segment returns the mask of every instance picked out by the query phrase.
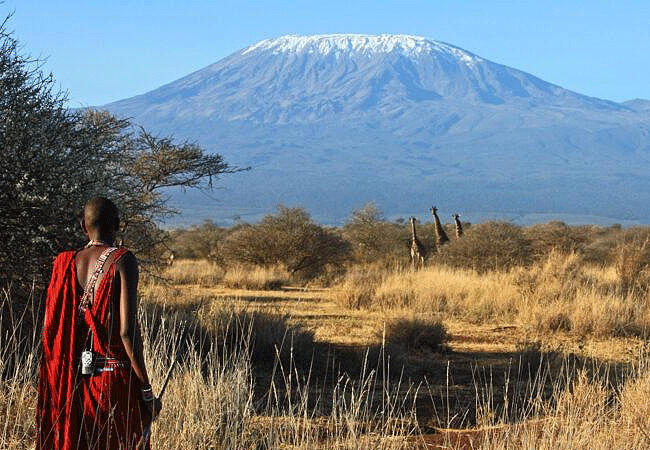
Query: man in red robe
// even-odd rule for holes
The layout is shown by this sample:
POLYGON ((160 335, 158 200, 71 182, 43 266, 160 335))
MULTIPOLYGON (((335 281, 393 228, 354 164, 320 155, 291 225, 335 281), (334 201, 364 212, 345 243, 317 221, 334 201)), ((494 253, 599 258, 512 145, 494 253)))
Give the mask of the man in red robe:
POLYGON ((143 432, 160 409, 160 401, 154 397, 144 363, 141 334, 137 314, 138 265, 134 255, 125 249, 113 246, 115 234, 119 227, 119 215, 114 203, 105 198, 94 198, 85 205, 82 226, 90 241, 83 250, 62 252, 55 260, 46 301, 42 360, 38 390, 37 415, 37 450, 129 450, 137 448, 149 449, 148 433, 143 432))

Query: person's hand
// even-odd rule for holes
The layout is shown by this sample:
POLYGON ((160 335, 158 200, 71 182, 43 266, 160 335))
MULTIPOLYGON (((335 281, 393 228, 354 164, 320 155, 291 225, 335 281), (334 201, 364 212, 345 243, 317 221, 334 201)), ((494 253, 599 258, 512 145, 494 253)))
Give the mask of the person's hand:
POLYGON ((142 395, 142 399, 151 415, 152 421, 156 419, 160 412, 162 408, 162 401, 154 395, 151 385, 147 384, 141 388, 142 395))
POLYGON ((162 408, 162 403, 161 399, 157 397, 153 397, 151 400, 147 401, 145 399, 145 403, 150 414, 151 414, 152 420, 155 420, 158 416, 159 415, 162 408))

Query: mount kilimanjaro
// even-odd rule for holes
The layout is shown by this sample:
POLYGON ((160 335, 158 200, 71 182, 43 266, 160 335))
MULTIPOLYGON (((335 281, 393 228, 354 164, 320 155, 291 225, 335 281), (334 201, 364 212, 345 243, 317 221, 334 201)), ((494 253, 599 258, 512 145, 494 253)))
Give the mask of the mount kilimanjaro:
POLYGON ((192 74, 147 93, 101 107, 159 134, 195 141, 208 150, 221 153, 230 164, 253 167, 250 172, 228 176, 213 194, 215 201, 201 193, 170 193, 184 215, 183 220, 196 223, 207 217, 222 222, 237 216, 251 221, 281 205, 305 207, 319 223, 343 223, 353 209, 373 200, 390 217, 426 216, 431 204, 444 211, 461 213, 465 219, 504 218, 522 222, 554 218, 571 222, 650 223, 650 101, 637 100, 621 103, 580 95, 521 71, 488 60, 457 47, 419 37, 396 35, 347 35, 287 36, 258 42, 192 74))

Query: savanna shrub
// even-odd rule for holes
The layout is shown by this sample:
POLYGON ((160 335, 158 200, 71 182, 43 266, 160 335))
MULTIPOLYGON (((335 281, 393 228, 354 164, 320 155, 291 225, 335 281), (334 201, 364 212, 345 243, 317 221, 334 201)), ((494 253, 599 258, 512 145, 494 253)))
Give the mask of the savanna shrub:
POLYGON ((442 247, 435 259, 453 267, 468 268, 473 269, 480 273, 491 271, 504 271, 516 266, 527 265, 532 261, 532 253, 530 243, 520 227, 508 222, 491 221, 473 225, 460 239, 454 240, 442 247))
POLYGON ((263 267, 283 265, 291 275, 306 280, 314 278, 323 272, 327 266, 342 266, 350 257, 350 245, 337 233, 314 223, 307 212, 302 208, 288 208, 280 205, 276 214, 265 216, 260 223, 252 225, 242 225, 230 233, 223 242, 220 254, 226 264, 236 263, 263 266, 263 267))
POLYGON ((204 259, 213 260, 218 259, 218 255, 219 242, 224 239, 228 232, 226 229, 219 227, 211 220, 205 220, 202 224, 193 226, 188 229, 177 229, 171 232, 172 243, 171 246, 177 257, 185 259, 204 259))
POLYGON ((537 224, 524 229, 524 234, 530 242, 531 251, 537 260, 542 260, 554 250, 564 253, 569 253, 578 251, 582 247, 587 236, 574 228, 561 221, 550 221, 552 222, 537 224))
POLYGON ((444 325, 440 320, 420 319, 410 319, 402 318, 389 322, 386 327, 386 334, 385 339, 388 344, 396 345, 410 351, 440 351, 443 345, 449 338, 444 325))
POLYGON ((585 243, 580 250, 583 260, 587 263, 597 264, 602 266, 612 264, 616 261, 617 248, 620 244, 623 234, 620 226, 616 225, 609 227, 601 227, 593 225, 576 226, 576 233, 582 236, 585 243))
POLYGON ((359 208, 354 210, 350 219, 343 227, 343 236, 350 242, 353 252, 355 261, 364 264, 382 261, 388 264, 395 262, 405 264, 408 260, 410 241, 410 233, 408 227, 402 224, 394 223, 386 221, 382 211, 378 209, 375 203, 369 203, 359 208))

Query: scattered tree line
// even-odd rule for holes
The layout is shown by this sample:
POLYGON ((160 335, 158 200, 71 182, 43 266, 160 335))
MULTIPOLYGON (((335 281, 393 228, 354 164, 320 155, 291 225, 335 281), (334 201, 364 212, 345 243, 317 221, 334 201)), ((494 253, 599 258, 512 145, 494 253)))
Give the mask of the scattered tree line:
MULTIPOLYGON (((179 259, 207 259, 223 266, 236 265, 267 266, 282 265, 299 279, 308 280, 321 276, 341 273, 354 264, 374 264, 389 268, 410 268, 410 228, 403 220, 388 221, 373 202, 354 211, 342 227, 325 227, 315 223, 303 208, 280 206, 276 212, 253 224, 239 223, 229 228, 220 227, 210 220, 189 228, 170 231, 171 247, 179 259)), ((639 252, 649 246, 650 229, 589 226, 570 226, 562 222, 552 222, 525 227, 508 222, 489 221, 476 224, 464 223, 464 235, 436 248, 433 223, 418 224, 418 237, 429 250, 426 264, 441 264, 483 272, 508 270, 517 266, 528 266, 543 261, 553 251, 579 254, 585 262, 605 265, 620 264, 623 248, 635 255, 626 257, 627 271, 632 272, 645 265, 650 266, 650 248, 639 252), (632 260, 638 261, 630 266, 632 260)), ((444 224, 451 236, 453 224, 444 224)))

